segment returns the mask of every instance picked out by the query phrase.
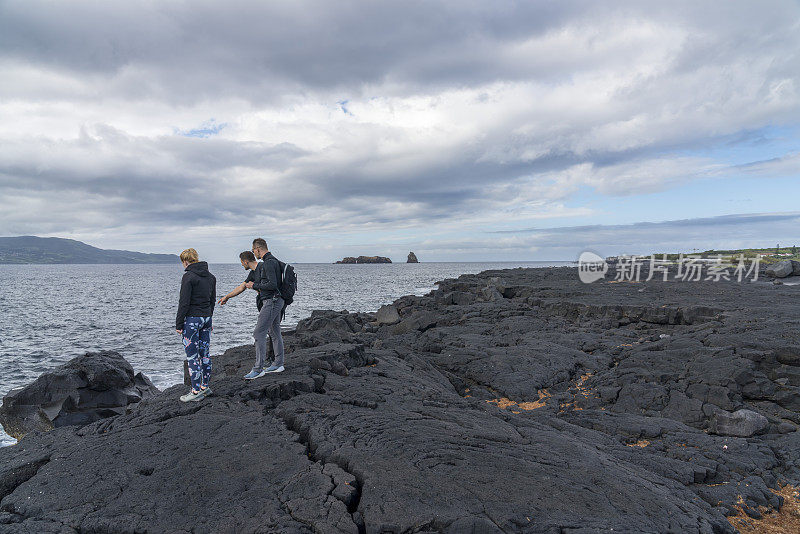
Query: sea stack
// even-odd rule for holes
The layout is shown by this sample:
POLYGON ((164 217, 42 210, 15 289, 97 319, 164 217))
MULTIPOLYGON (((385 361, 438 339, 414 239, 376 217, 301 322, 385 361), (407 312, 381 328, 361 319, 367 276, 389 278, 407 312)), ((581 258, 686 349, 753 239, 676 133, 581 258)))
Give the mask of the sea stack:
POLYGON ((414 252, 412 251, 408 253, 407 263, 419 263, 419 262, 414 252))

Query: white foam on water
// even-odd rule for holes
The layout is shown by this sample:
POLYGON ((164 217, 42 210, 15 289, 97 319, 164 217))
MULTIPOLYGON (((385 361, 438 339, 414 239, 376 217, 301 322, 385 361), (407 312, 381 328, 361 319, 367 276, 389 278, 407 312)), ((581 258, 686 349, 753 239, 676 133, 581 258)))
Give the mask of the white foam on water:
POLYGON ((4 432, 0 426, 0 447, 4 447, 13 445, 17 443, 17 440, 13 438, 4 432))

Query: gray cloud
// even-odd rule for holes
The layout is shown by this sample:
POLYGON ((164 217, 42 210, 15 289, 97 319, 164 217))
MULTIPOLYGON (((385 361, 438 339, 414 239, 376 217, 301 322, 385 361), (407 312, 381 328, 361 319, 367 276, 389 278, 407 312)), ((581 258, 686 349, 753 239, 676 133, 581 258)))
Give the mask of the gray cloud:
POLYGON ((152 74, 157 82, 139 86, 144 92, 168 87, 170 91, 194 85, 193 95, 218 95, 234 90, 258 100, 260 95, 277 93, 270 86, 277 83, 279 90, 342 87, 359 90, 364 83, 378 83, 392 77, 401 83, 428 82, 434 79, 450 83, 474 83, 476 68, 488 80, 516 73, 515 64, 498 69, 494 49, 501 44, 538 34, 580 12, 587 3, 541 6, 512 3, 500 6, 476 2, 318 2, 264 3, 238 0, 226 3, 223 9, 218 2, 204 1, 163 4, 131 3, 123 5, 76 2, 68 4, 4 2, 0 14, 0 46, 5 56, 88 73, 118 73, 128 65, 137 65, 152 74))
POLYGON ((419 248, 422 253, 433 253, 458 255, 466 250, 480 253, 491 250, 498 259, 517 259, 522 254, 543 250, 548 255, 540 259, 576 259, 584 250, 592 250, 604 255, 670 253, 691 253, 698 250, 744 248, 778 245, 789 247, 797 243, 797 228, 800 223, 800 211, 791 213, 735 214, 722 216, 615 225, 595 225, 569 226, 539 229, 533 228, 505 231, 489 232, 491 236, 438 241, 419 248), (763 242, 766 234, 772 241, 768 243, 763 242))
MULTIPOLYGON (((579 189, 590 189, 600 196, 641 195, 733 171, 768 176, 797 172, 797 154, 737 165, 689 154, 698 149, 763 142, 763 127, 800 122, 800 8, 792 1, 661 4, 624 1, 605 6, 595 2, 318 2, 265 3, 239 0, 228 2, 127 3, 0 1, 0 117, 0 196, 14 203, 0 215, 0 234, 69 232, 80 235, 113 228, 153 238, 160 228, 182 224, 190 232, 206 226, 223 235, 246 225, 296 232, 370 232, 409 227, 422 236, 509 218, 508 222, 588 210, 569 203, 579 189)), ((557 244, 509 233, 508 246, 537 247, 557 244)), ((582 227, 569 232, 623 232, 627 229, 582 227)))

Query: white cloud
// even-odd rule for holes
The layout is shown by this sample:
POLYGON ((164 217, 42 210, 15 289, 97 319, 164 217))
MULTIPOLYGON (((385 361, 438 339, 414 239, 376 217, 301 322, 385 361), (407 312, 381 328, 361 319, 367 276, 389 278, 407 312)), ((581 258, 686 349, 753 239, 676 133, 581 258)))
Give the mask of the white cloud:
POLYGON ((798 6, 791 2, 704 4, 687 3, 668 7, 638 3, 561 2, 557 5, 412 2, 397 4, 304 2, 271 5, 241 1, 221 8, 212 2, 157 4, 47 4, 7 2, 0 5, 0 195, 18 206, 0 215, 0 233, 44 233, 59 228, 79 236, 96 232, 98 225, 148 237, 180 222, 187 233, 210 227, 222 237, 241 225, 242 214, 278 232, 381 232, 399 228, 445 234, 455 227, 476 228, 536 219, 591 216, 595 210, 570 200, 587 187, 597 195, 624 196, 660 191, 696 180, 723 179, 730 172, 770 175, 797 172, 797 154, 747 166, 685 154, 686 149, 713 146, 721 138, 800 120, 798 6), (177 135, 212 123, 227 125, 204 140, 177 135), (24 214, 34 206, 50 213, 44 221, 24 214))

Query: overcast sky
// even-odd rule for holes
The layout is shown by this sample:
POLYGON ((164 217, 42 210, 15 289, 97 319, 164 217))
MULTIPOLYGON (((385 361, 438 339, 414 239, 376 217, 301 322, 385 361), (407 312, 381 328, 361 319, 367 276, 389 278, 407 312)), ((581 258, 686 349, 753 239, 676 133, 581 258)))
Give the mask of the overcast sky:
POLYGON ((265 237, 279 257, 288 261, 332 261, 345 255, 378 254, 402 260, 411 249, 423 260, 574 260, 586 248, 604 255, 800 243, 800 5, 797 1, 640 2, 370 1, 155 1, 0 1, 0 235, 68 236, 100 247, 174 253, 192 245, 211 261, 234 261, 256 235, 265 237))

